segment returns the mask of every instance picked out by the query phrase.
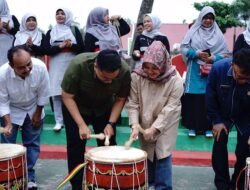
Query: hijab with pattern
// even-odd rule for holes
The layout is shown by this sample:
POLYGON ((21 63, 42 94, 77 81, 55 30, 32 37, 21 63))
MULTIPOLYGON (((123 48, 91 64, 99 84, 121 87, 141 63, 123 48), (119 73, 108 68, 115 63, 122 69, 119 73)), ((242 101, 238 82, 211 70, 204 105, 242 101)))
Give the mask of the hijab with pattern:
POLYGON ((181 46, 189 45, 195 50, 203 50, 210 49, 211 54, 224 54, 228 53, 226 42, 224 37, 222 33, 215 20, 214 21, 212 26, 208 28, 202 26, 202 20, 204 16, 210 13, 214 14, 214 19, 216 15, 213 8, 209 6, 205 6, 201 11, 198 18, 197 18, 195 22, 192 26, 188 31, 181 44, 181 46))
POLYGON ((33 44, 39 46, 41 45, 42 36, 42 32, 37 27, 33 30, 29 30, 26 25, 27 20, 31 17, 35 18, 35 19, 37 23, 37 18, 35 14, 31 13, 27 13, 22 17, 21 26, 20 24, 20 29, 15 36, 15 41, 14 45, 21 45, 26 43, 28 38, 31 37, 32 39, 33 44))
POLYGON ((150 17, 152 22, 152 30, 150 31, 148 31, 144 29, 142 33, 145 37, 146 36, 150 38, 153 38, 158 35, 163 36, 165 36, 165 34, 163 34, 163 33, 159 31, 161 26, 161 21, 159 17, 155 15, 151 14, 145 14, 144 16, 144 20, 146 16, 150 17))
POLYGON ((0 0, 0 15, 1 21, 7 23, 9 22, 9 25, 12 29, 14 25, 13 23, 12 18, 12 17, 10 13, 8 5, 6 0, 0 0))
POLYGON ((250 21, 249 19, 247 26, 247 28, 243 33, 244 38, 247 44, 250 45, 250 21))
POLYGON ((105 16, 109 14, 108 9, 100 7, 96 7, 90 12, 87 19, 86 32, 90 33, 91 34, 99 40, 99 44, 100 50, 107 49, 117 50, 121 49, 121 45, 120 38, 116 29, 111 23, 105 23, 104 18, 105 16))
POLYGON ((148 78, 148 75, 144 72, 143 65, 145 62, 150 63, 156 66, 160 70, 161 74, 155 79, 152 81, 162 82, 164 83, 168 81, 170 77, 176 74, 176 71, 175 66, 172 65, 170 61, 170 57, 169 54, 164 45, 161 41, 153 41, 153 42, 146 50, 144 54, 143 61, 143 63, 141 64, 132 71, 143 77, 148 78))
POLYGON ((52 45, 57 41, 63 41, 67 39, 72 40, 70 41, 74 44, 76 44, 76 40, 75 37, 72 32, 70 27, 72 24, 73 20, 73 16, 72 12, 65 8, 58 8, 56 12, 60 11, 61 9, 65 14, 65 20, 64 24, 61 24, 57 23, 52 29, 50 33, 50 44, 52 45))

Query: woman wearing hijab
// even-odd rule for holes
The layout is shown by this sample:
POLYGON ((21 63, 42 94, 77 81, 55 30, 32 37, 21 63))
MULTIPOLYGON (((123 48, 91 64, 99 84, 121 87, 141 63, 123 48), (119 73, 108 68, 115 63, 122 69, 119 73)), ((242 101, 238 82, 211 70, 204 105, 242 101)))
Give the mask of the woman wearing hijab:
POLYGON ((72 59, 79 53, 83 52, 84 48, 82 36, 78 28, 72 25, 73 19, 73 15, 69 10, 60 8, 56 12, 56 20, 57 24, 53 28, 47 32, 45 39, 45 48, 46 54, 50 56, 49 63, 49 68, 50 84, 54 113, 56 124, 54 128, 55 131, 60 131, 63 126, 63 119, 61 107, 62 102, 61 97, 61 83, 65 72, 72 59))
POLYGON ((188 31, 181 44, 181 52, 183 56, 186 61, 187 67, 187 72, 185 84, 185 94, 183 98, 183 111, 182 109, 183 118, 185 122, 183 124, 189 129, 188 134, 190 137, 196 136, 197 132, 201 133, 205 133, 206 137, 212 137, 212 131, 211 133, 212 126, 207 119, 205 108, 205 99, 207 76, 202 76, 200 73, 200 65, 206 63, 211 64, 225 57, 228 53, 225 39, 215 20, 215 13, 213 7, 205 6, 201 11, 198 17, 195 22, 192 26, 188 31))
POLYGON ((10 13, 8 5, 6 1, 7 0, 0 0, 0 66, 4 64, 4 63, 8 61, 7 57, 7 53, 10 48, 11 48, 13 44, 14 36, 17 32, 19 29, 19 23, 17 19, 14 15, 10 15, 10 13))
POLYGON ((101 7, 95 7, 89 14, 87 20, 85 39, 85 46, 86 52, 94 52, 105 49, 120 50, 122 47, 120 37, 129 33, 130 31, 130 27, 124 19, 117 15, 109 17, 109 10, 105 8, 101 7), (117 24, 120 25, 116 28, 112 23, 119 23, 117 24))
POLYGON ((159 41, 154 41, 146 50, 144 56, 143 63, 136 68, 132 73, 131 77, 132 77, 130 94, 125 106, 132 128, 132 130, 130 138, 135 139, 139 135, 140 147, 148 153, 148 171, 149 189, 153 189, 160 190, 164 189, 168 190, 172 190, 172 151, 176 141, 177 131, 181 110, 181 104, 180 99, 183 93, 183 81, 179 74, 171 63, 169 54, 165 46, 159 41), (138 126, 139 126, 145 130, 145 134, 139 134, 138 126))
POLYGON ((248 22, 246 30, 241 34, 238 37, 236 41, 234 46, 233 53, 234 54, 239 50, 243 48, 250 48, 250 19, 249 22, 248 22))
POLYGON ((144 29, 141 35, 137 36, 137 37, 134 44, 133 53, 132 55, 134 60, 136 61, 140 61, 143 56, 146 49, 153 41, 161 41, 165 46, 168 52, 170 53, 170 48, 168 39, 166 35, 160 32, 161 22, 161 21, 158 16, 151 14, 146 14, 143 19, 143 23, 144 29))
POLYGON ((28 13, 24 15, 21 22, 20 29, 15 36, 14 46, 21 45, 25 45, 29 47, 31 49, 33 57, 34 56, 40 56, 44 55, 44 50, 43 46, 45 38, 45 35, 41 32, 37 26, 37 17, 32 13, 28 13))

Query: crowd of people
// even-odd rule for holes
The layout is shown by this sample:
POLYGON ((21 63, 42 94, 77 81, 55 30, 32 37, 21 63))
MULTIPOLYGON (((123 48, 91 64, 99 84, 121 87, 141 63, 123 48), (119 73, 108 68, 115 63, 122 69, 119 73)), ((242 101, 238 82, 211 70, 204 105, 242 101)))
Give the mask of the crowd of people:
MULTIPOLYGON (((189 29, 181 42, 181 53, 187 67, 185 83, 171 61, 170 45, 166 34, 160 32, 161 22, 160 18, 150 13, 144 15, 143 22, 137 24, 137 34, 132 54, 133 62, 132 70, 119 52, 122 48, 120 37, 130 32, 130 25, 119 15, 109 16, 109 9, 101 7, 96 7, 88 14, 85 37, 81 33, 79 28, 73 25, 73 15, 71 11, 65 8, 58 8, 55 12, 56 24, 44 35, 39 28, 36 15, 32 13, 26 13, 21 19, 21 25, 15 16, 11 15, 6 0, 0 0, 0 110, 1 124, 5 129, 1 137, 1 143, 16 143, 17 133, 21 132, 23 145, 27 148, 28 190, 34 190, 38 188, 36 181, 34 167, 40 152, 40 137, 44 123, 44 106, 50 101, 54 113, 55 121, 54 131, 59 131, 64 127, 66 128, 68 172, 71 173, 75 167, 84 162, 84 156, 86 143, 92 132, 88 125, 92 125, 94 133, 103 133, 110 139, 110 145, 116 145, 116 126, 123 108, 128 113, 129 123, 131 130, 130 138, 135 139, 139 136, 140 148, 147 152, 148 185, 150 190, 172 190, 172 152, 175 145, 180 119, 188 131, 190 138, 202 133, 209 138, 214 137, 214 143, 212 153, 212 164, 215 174, 214 184, 218 190, 244 189, 245 177, 241 175, 237 184, 236 180, 244 167, 246 158, 250 156, 249 146, 250 122, 250 23, 237 40, 231 57, 224 37, 216 22, 216 15, 212 7, 207 6, 202 9, 198 17, 189 29), (233 126, 237 130, 236 160, 235 169, 231 180, 228 169, 228 153, 227 149, 228 135, 233 126), (209 66, 208 73, 202 73, 203 66, 209 66), (44 64, 45 55, 49 57, 49 65, 44 64), (139 133, 140 128, 144 129, 144 134, 139 133)), ((72 190, 82 190, 83 178, 82 169, 71 180, 72 190)), ((97 146, 104 146, 104 140, 97 140, 97 146)))

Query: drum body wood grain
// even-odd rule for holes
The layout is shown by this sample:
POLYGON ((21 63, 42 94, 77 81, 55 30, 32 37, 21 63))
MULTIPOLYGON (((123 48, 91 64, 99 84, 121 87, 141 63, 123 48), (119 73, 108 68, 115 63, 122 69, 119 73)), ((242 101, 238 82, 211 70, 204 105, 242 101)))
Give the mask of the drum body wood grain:
POLYGON ((26 190, 27 188, 27 177, 26 148, 20 145, 14 144, 0 144, 0 189, 7 190, 17 189, 20 190, 26 190))

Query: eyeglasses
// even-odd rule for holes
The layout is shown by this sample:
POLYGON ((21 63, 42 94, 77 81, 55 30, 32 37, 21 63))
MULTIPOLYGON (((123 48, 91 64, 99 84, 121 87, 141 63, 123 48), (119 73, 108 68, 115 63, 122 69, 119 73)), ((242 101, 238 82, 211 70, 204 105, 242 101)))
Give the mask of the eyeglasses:
POLYGON ((214 20, 214 16, 210 15, 207 15, 203 17, 202 20, 208 20, 206 19, 213 20, 214 20))

